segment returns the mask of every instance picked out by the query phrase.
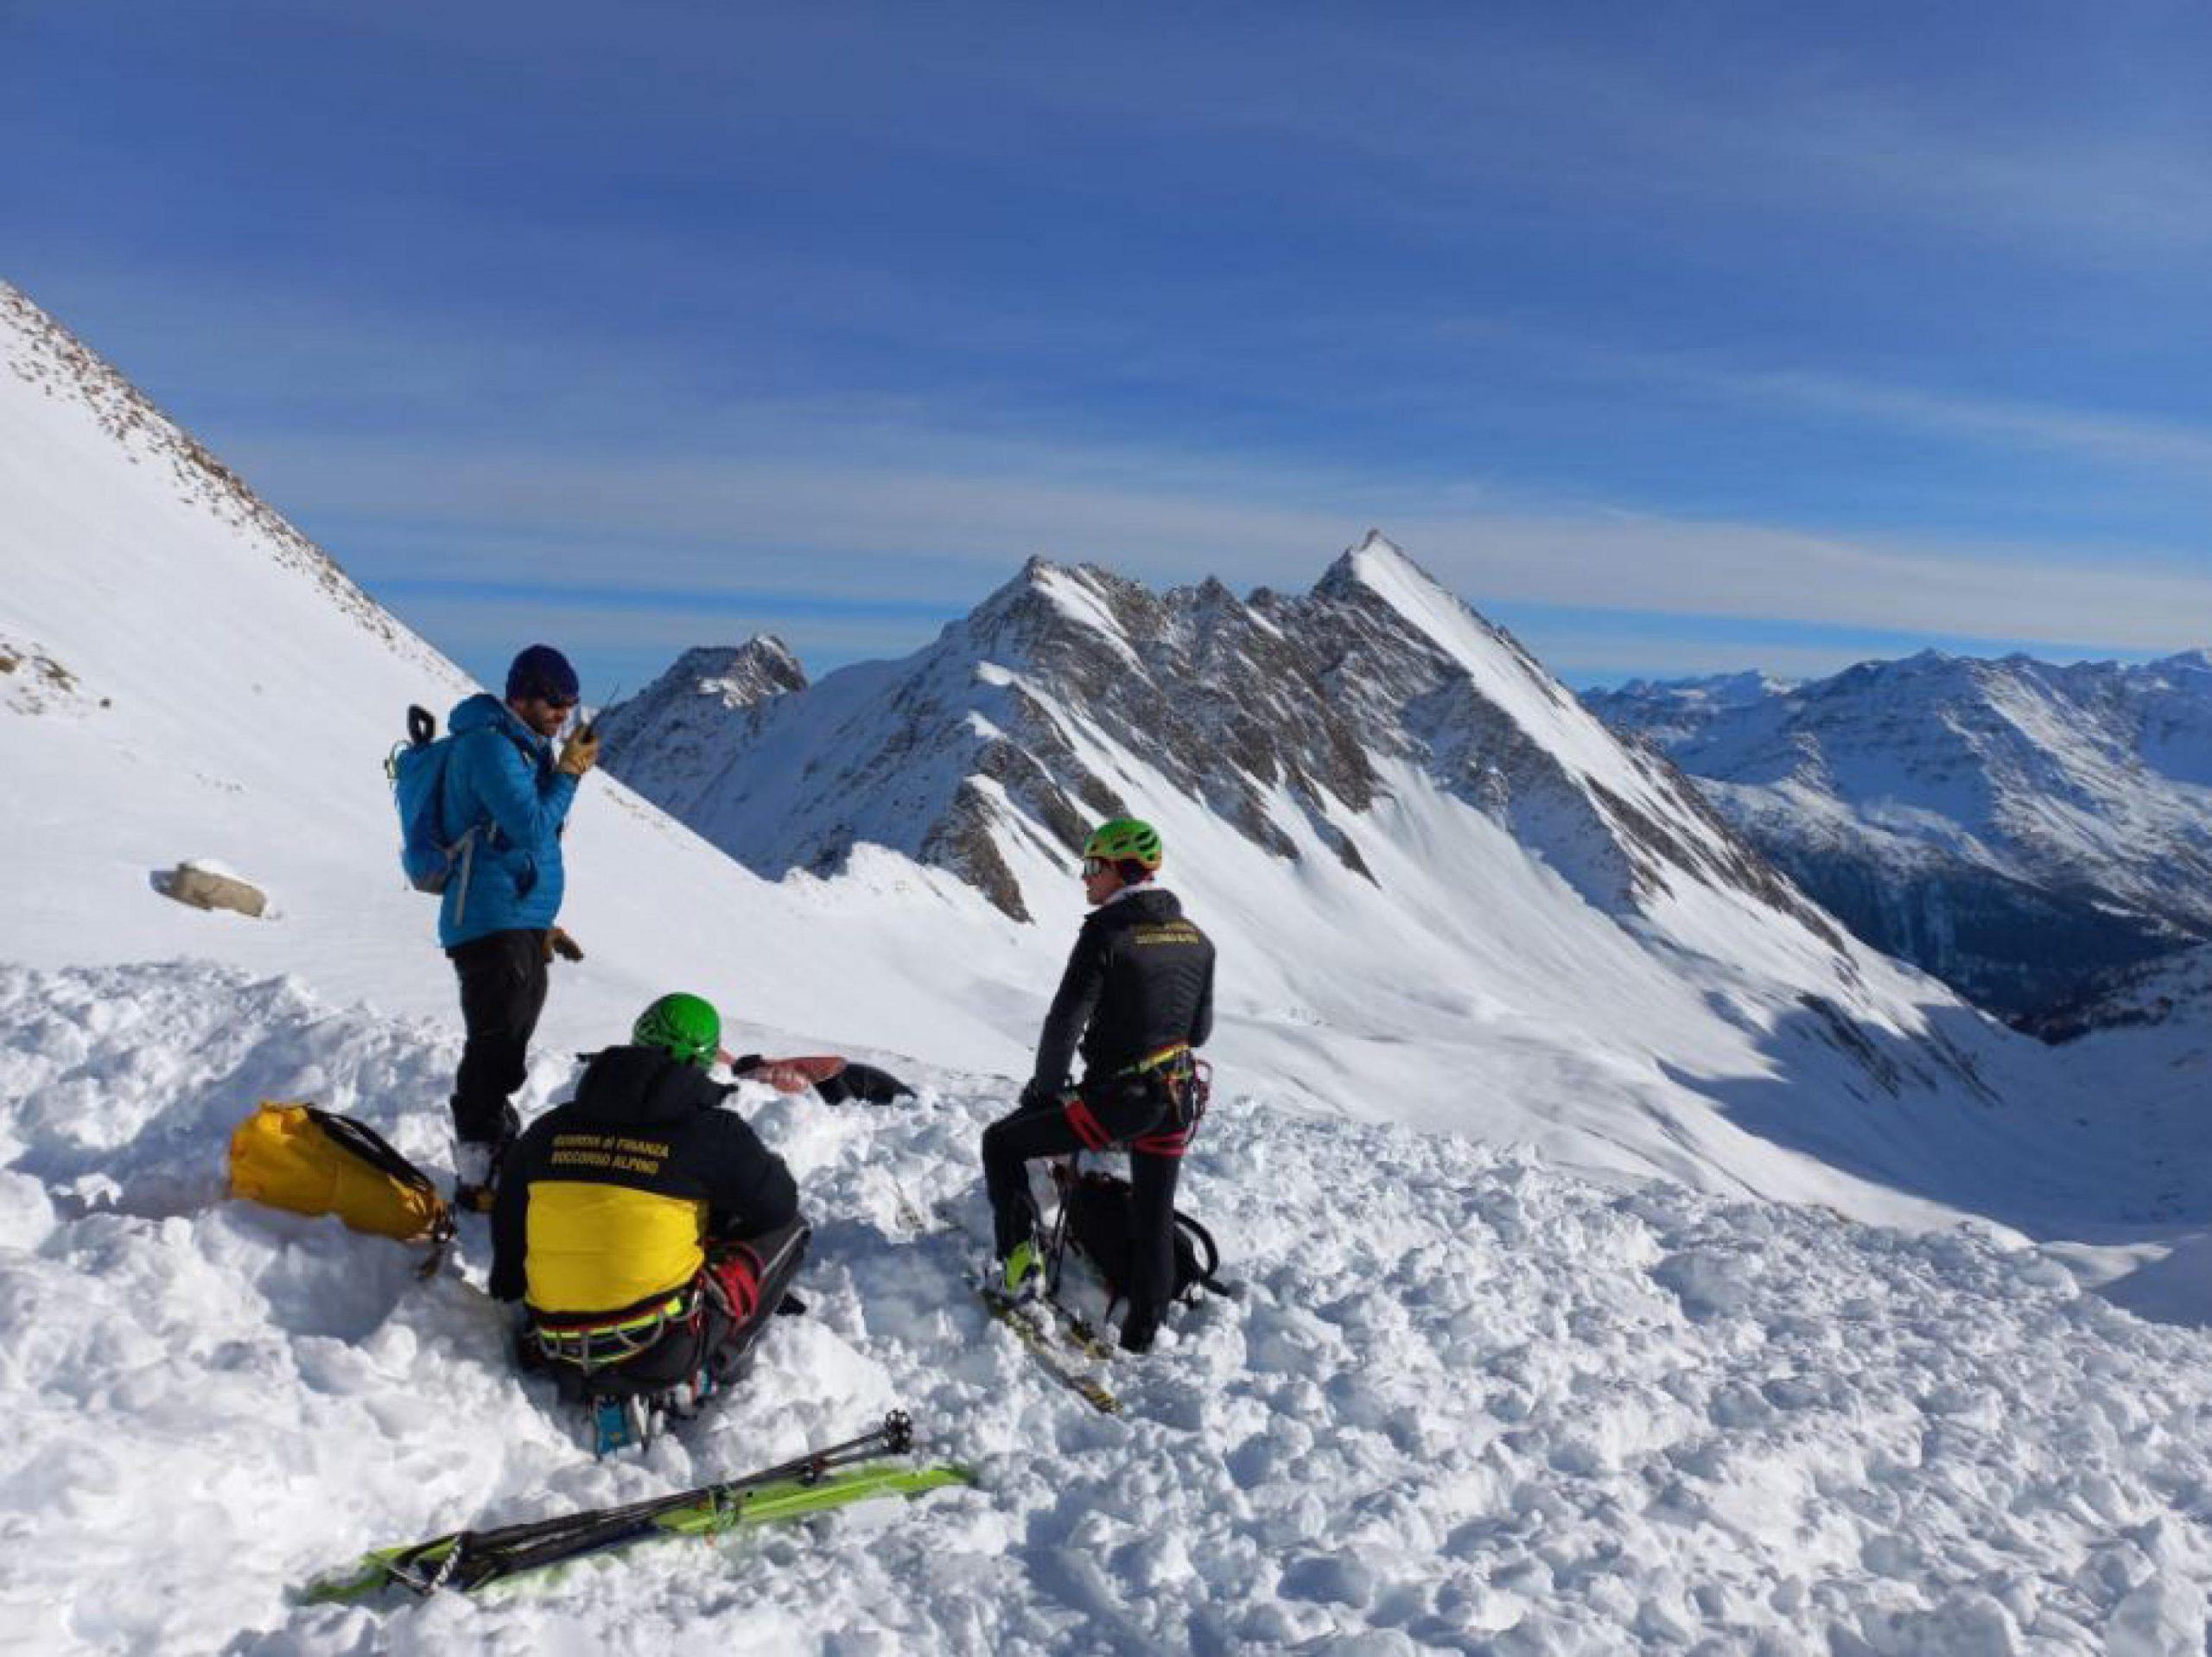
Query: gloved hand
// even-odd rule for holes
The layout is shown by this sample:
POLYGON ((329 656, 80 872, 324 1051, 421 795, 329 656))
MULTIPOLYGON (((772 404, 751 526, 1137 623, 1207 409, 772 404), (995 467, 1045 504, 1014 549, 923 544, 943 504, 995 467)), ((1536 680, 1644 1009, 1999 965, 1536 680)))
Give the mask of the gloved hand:
POLYGON ((581 962, 585 957, 582 948, 564 929, 555 926, 546 933, 543 944, 543 959, 550 963, 556 955, 572 962, 581 962))
POLYGON ((557 771, 580 778, 596 765, 600 753, 601 740, 594 727, 586 726, 569 736, 564 743, 556 764, 557 771))

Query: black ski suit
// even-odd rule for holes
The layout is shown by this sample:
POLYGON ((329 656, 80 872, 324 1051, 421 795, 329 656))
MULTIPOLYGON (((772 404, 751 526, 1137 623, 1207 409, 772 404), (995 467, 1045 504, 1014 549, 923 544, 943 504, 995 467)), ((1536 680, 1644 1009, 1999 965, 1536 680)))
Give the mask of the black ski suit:
POLYGON ((740 1115, 718 1107, 730 1089, 652 1048, 620 1045, 593 1056, 571 1101, 543 1115, 516 1141, 503 1166, 493 1214, 492 1294, 501 1301, 526 1300, 539 1330, 601 1329, 639 1324, 679 1305, 652 1344, 594 1374, 594 1391, 647 1392, 681 1383, 710 1363, 721 1376, 732 1372, 780 1303, 809 1240, 791 1172, 740 1115))
POLYGON ((1215 953, 1212 943, 1185 917, 1174 894, 1146 883, 1125 889, 1086 917, 1046 1022, 1022 1107, 985 1130, 982 1155, 1001 1257, 1037 1230, 1038 1217, 1026 1170, 1028 1160, 1087 1149, 1128 1148, 1130 1156, 1135 1234, 1130 1303, 1124 1325, 1150 1330, 1172 1294, 1173 1267, 1173 1199, 1187 1135, 1178 1095, 1166 1067, 1140 1068, 1165 1050, 1202 1045, 1211 1032, 1215 953), (1079 1086, 1067 1089, 1069 1067, 1079 1048, 1085 1072, 1079 1086))

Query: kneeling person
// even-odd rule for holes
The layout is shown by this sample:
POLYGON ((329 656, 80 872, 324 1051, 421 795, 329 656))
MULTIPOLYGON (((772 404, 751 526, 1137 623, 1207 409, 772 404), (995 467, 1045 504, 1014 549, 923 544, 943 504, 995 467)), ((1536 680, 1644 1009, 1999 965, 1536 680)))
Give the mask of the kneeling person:
POLYGON ((493 1212, 492 1293, 501 1301, 524 1301, 531 1325, 524 1338, 550 1362, 567 1394, 647 1395, 734 1379, 798 1269, 808 1240, 791 1172, 740 1115, 719 1108, 730 1089, 709 1079, 721 1039, 719 1015, 704 1000, 680 993, 657 1000, 635 1022, 631 1044, 607 1049, 589 1059, 573 1099, 533 1122, 504 1159, 493 1212))

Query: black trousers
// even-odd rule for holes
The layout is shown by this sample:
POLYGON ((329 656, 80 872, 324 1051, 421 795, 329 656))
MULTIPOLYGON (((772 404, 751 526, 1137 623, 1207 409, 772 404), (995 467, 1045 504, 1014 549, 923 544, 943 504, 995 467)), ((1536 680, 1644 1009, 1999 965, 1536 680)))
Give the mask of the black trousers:
POLYGON ((450 1102, 456 1139, 464 1143, 504 1145, 518 1130, 518 1118, 509 1101, 526 1079, 528 1048, 543 1008, 549 981, 543 930, 515 930, 493 933, 448 950, 458 977, 467 1038, 450 1102))
POLYGON ((1171 1297, 1173 1277, 1173 1208, 1181 1158, 1137 1148, 1128 1142, 1174 1125, 1173 1099, 1160 1079, 1150 1076, 1085 1083, 1041 1105, 1017 1111, 987 1127, 981 1142, 986 1187, 993 1211, 995 1245, 1001 1259, 1022 1241, 1038 1235, 1039 1219, 1027 1171, 1029 1160, 1084 1150, 1127 1146, 1129 1154, 1134 1235, 1128 1316, 1138 1319, 1156 1318, 1171 1297))

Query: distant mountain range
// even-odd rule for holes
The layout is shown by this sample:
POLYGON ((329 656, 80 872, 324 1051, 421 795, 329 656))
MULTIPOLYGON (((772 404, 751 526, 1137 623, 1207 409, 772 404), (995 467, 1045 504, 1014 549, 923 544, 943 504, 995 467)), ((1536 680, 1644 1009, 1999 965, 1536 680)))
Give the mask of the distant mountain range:
POLYGON ((1645 738, 1698 779, 1719 812, 1796 882, 1874 947, 1918 964, 1987 1008, 2029 1024, 2092 995, 2105 977, 2212 937, 2212 653, 2196 651, 2134 667, 2104 663, 2059 667, 2018 656, 1994 661, 1931 653, 1863 665, 1817 682, 1790 684, 1751 675, 1624 687, 1584 699, 1616 729, 1645 738))
POLYGON ((760 873, 838 871, 860 841, 883 845, 957 874, 1016 920, 1031 913, 1007 847, 1024 843, 1065 865, 1096 819, 1147 807, 1116 757, 1131 756, 1235 829, 1257 853, 1297 861, 1318 842, 1350 872, 1376 880, 1367 851, 1399 764, 1497 822, 1597 907, 1624 914, 1681 882, 1726 886, 1832 939, 1831 925, 1739 838, 1670 764, 1619 742, 1509 635, 1474 613, 1376 533, 1300 596, 1261 590, 1241 600, 1217 581, 1158 595, 1103 568, 1034 561, 928 648, 903 662, 851 667, 814 686, 777 639, 688 652, 645 691, 604 716, 610 770, 760 873))

